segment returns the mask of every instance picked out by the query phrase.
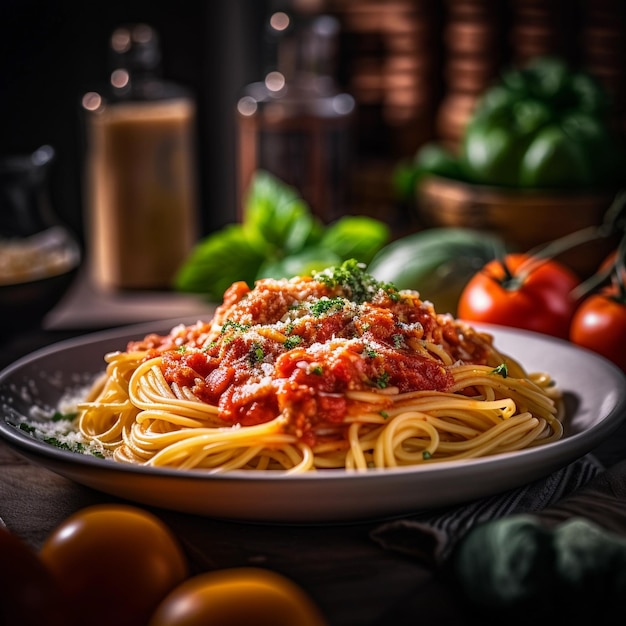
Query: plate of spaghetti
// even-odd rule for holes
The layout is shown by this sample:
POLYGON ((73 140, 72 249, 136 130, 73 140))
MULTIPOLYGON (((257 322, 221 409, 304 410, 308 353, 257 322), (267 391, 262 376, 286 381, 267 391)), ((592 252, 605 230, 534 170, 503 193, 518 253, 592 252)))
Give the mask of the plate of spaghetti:
POLYGON ((72 480, 110 494, 153 506, 228 519, 276 522, 334 522, 384 517, 466 502, 538 479, 594 449, 618 427, 626 412, 623 373, 605 359, 562 340, 510 328, 471 325, 437 311, 418 293, 376 281, 360 264, 350 261, 306 277, 232 284, 209 320, 172 320, 100 332, 55 344, 21 359, 0 373, 0 435, 22 455, 72 480))

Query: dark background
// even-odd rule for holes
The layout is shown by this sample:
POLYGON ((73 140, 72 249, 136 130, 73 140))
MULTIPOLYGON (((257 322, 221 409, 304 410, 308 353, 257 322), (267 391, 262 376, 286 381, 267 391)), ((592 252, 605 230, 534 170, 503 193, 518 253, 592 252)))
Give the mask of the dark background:
MULTIPOLYGON (((407 220, 403 207, 397 216, 390 188, 391 168, 399 159, 411 156, 422 142, 437 137, 451 143, 456 142, 475 99, 505 67, 543 53, 558 54, 593 74, 608 86, 617 106, 616 132, 626 134, 626 4, 621 0, 402 0, 388 3, 375 0, 323 0, 341 19, 342 38, 337 79, 343 87, 358 99, 358 162, 351 183, 355 211, 399 223, 404 230, 407 220), (399 51, 400 40, 411 47, 399 51)), ((0 0, 0 154, 29 153, 48 142, 58 153, 50 175, 50 194, 58 216, 83 237, 81 95, 107 81, 107 51, 110 34, 121 23, 146 21, 156 28, 161 38, 163 76, 192 88, 198 103, 198 160, 202 227, 205 234, 237 219, 235 104, 245 84, 262 79, 265 70, 264 21, 272 10, 281 6, 281 0, 112 0, 95 3, 70 0, 0 0)))
POLYGON ((82 159, 81 97, 85 92, 102 84, 107 78, 107 48, 110 34, 119 24, 145 21, 156 28, 161 37, 163 77, 189 86, 195 94, 198 105, 198 150, 202 225, 206 233, 234 219, 235 211, 233 133, 233 113, 238 91, 248 82, 259 79, 262 60, 259 50, 260 24, 268 12, 265 0, 110 0, 106 2, 77 2, 70 0, 0 0, 0 154, 29 153, 44 144, 51 144, 57 152, 50 176, 50 194, 56 212, 79 236, 83 236, 83 212, 81 196, 82 159))

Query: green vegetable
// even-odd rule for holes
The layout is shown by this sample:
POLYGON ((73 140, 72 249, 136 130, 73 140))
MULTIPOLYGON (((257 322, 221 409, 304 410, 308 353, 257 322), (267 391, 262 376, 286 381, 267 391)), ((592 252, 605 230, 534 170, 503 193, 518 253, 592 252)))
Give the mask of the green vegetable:
POLYGON ((514 98, 529 98, 546 104, 556 111, 575 110, 583 111, 597 117, 605 118, 611 108, 607 93, 591 75, 582 71, 577 71, 567 65, 565 61, 556 57, 545 56, 536 58, 523 69, 512 69, 503 73, 501 81, 502 86, 509 91, 514 98))
POLYGON ((465 178, 471 182, 501 186, 539 188, 585 188, 618 186, 624 159, 624 149, 609 132, 607 117, 609 107, 605 91, 587 74, 572 70, 562 61, 552 58, 539 58, 526 68, 507 72, 499 83, 485 92, 464 132, 459 160, 465 178))
POLYGON ((500 80, 482 94, 464 131, 458 155, 436 142, 427 143, 419 149, 412 161, 401 161, 394 171, 393 184, 398 196, 404 199, 412 199, 421 179, 428 174, 479 184, 517 188, 551 189, 618 188, 623 184, 626 156, 625 147, 609 127, 610 102, 606 92, 590 74, 570 68, 562 59, 541 56, 522 69, 513 69, 503 73, 500 80))
POLYGON ((326 226, 314 215, 295 189, 267 172, 259 170, 255 173, 246 200, 242 223, 230 224, 199 241, 179 269, 174 280, 174 288, 180 291, 202 294, 212 301, 221 301, 225 290, 235 281, 243 281, 252 286, 258 278, 289 278, 296 275, 307 275, 352 258, 367 264, 390 239, 390 229, 384 222, 364 216, 345 216, 326 226))
POLYGON ((451 560, 452 572, 464 596, 479 610, 489 615, 489 623, 527 624, 533 621, 580 624, 612 624, 623 611, 626 588, 626 539, 582 517, 572 516, 553 526, 544 525, 540 515, 518 514, 478 524, 460 541, 451 560))
POLYGON ((178 271, 173 284, 178 291, 206 294, 210 300, 220 301, 226 289, 234 282, 240 280, 252 284, 256 276, 257 269, 265 258, 264 252, 245 228, 239 224, 232 224, 200 241, 178 271))
POLYGON ((526 187, 544 187, 555 188, 562 187, 589 186, 595 182, 592 161, 583 144, 572 138, 558 125, 550 125, 541 129, 530 143, 522 156, 519 171, 519 185, 526 187))
POLYGON ((318 247, 323 250, 331 251, 343 260, 354 258, 363 263, 368 264, 374 256, 390 239, 390 229, 385 223, 366 216, 344 216, 328 226, 323 233, 319 242, 318 247))
POLYGON ((432 228, 408 235, 388 244, 378 252, 368 267, 368 272, 378 280, 392 283, 399 289, 411 289, 419 291, 422 298, 432 301, 437 311, 455 313, 458 299, 462 289, 473 274, 489 261, 499 256, 505 248, 504 244, 498 236, 477 230, 462 228, 432 228))
POLYGON ((309 243, 317 243, 324 229, 320 221, 312 215, 308 206, 293 187, 287 185, 265 171, 258 171, 255 176, 249 190, 245 208, 244 226, 249 234, 255 238, 260 247, 269 253, 286 254, 299 251, 309 243))

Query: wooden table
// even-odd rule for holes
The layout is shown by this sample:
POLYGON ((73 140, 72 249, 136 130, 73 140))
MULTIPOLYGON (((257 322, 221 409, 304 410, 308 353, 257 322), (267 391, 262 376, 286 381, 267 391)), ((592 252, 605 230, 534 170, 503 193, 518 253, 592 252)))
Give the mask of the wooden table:
MULTIPOLYGON (((462 607, 451 590, 438 581, 434 573, 416 561, 380 547, 370 536, 371 531, 380 525, 380 521, 339 525, 274 525, 222 521, 143 506, 168 523, 182 543, 189 558, 193 573, 236 566, 254 566, 268 568, 286 575, 306 589, 321 608, 331 626, 380 626, 414 624, 417 615, 429 624, 466 624, 462 607)), ((120 500, 74 483, 24 459, 0 441, 0 516, 8 528, 35 548, 39 548, 50 531, 73 512, 95 503, 112 503, 120 500)), ((19 346, 33 348, 38 341, 57 340, 61 335, 41 333, 20 339, 19 346)), ((17 346, 2 349, 2 361, 11 360, 11 355, 18 356, 17 346)))
MULTIPOLYGON (((405 555, 385 549, 372 538, 371 532, 382 524, 381 520, 339 525, 282 525, 229 522, 145 507, 155 513, 172 528, 187 552, 193 573, 237 566, 261 566, 286 575, 307 590, 326 616, 330 626, 399 626, 422 623, 430 625, 453 624, 461 626, 472 623, 471 612, 451 587, 431 568, 405 555)), ((0 516, 9 529, 35 548, 39 547, 52 529, 73 512, 95 503, 120 501, 115 498, 74 483, 22 458, 0 441, 0 516)), ((72 329, 65 327, 54 329, 39 329, 0 340, 0 368, 40 347, 94 330, 86 327, 72 329)), ((605 460, 611 463, 626 456, 626 434, 622 432, 604 447, 605 460)))
MULTIPOLYGON (((303 587, 319 605, 331 626, 380 626, 414 624, 417 616, 431 625, 467 623, 462 605, 453 591, 440 581, 435 572, 412 559, 382 547, 369 535, 382 521, 337 525, 281 525, 228 522, 147 507, 143 507, 155 513, 172 528, 187 552, 193 573, 236 566, 260 566, 284 574, 303 587)), ((0 517, 9 529, 37 550, 51 530, 72 513, 91 504, 121 500, 74 483, 20 457, 0 440, 0 517)), ((41 328, 0 338, 0 369, 38 348, 93 331, 102 325, 103 311, 111 303, 99 295, 98 316, 97 322, 91 323, 82 311, 72 316, 71 309, 85 294, 86 285, 79 285, 60 311, 54 311, 52 328, 41 328)), ((158 295, 147 296, 154 308, 153 316, 159 318, 158 295)), ((118 300, 117 305, 132 315, 138 309, 118 300)), ((184 300, 182 308, 168 309, 183 313, 189 302, 184 300)), ((125 317, 111 317, 114 325, 122 323, 125 317)), ((130 315, 125 321, 137 322, 136 316, 130 315)))

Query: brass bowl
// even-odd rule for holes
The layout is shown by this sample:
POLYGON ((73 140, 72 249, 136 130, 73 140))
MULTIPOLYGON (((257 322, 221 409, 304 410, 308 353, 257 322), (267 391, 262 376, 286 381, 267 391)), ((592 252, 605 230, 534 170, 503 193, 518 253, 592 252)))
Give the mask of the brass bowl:
MULTIPOLYGON (((535 247, 588 227, 600 225, 606 212, 614 198, 614 192, 596 193, 575 191, 517 190, 477 185, 437 176, 428 176, 420 181, 417 191, 417 208, 420 219, 426 227, 467 227, 498 234, 512 250, 525 252, 535 247)), ((601 262, 618 245, 615 238, 604 238, 582 244, 556 257, 576 272, 582 279, 594 273, 601 262)))

